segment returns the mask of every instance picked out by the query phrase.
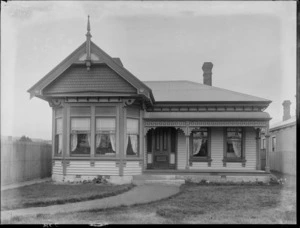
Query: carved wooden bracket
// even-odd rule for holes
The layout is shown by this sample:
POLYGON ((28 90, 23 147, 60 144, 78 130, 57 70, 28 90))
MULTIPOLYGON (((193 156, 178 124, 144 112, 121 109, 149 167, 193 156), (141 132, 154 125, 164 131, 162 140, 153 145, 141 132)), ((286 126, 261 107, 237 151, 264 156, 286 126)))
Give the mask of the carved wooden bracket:
POLYGON ((135 99, 131 98, 127 99, 124 99, 123 102, 123 107, 131 105, 134 103, 135 99))
POLYGON ((49 106, 54 108, 58 108, 63 106, 63 100, 61 99, 53 99, 49 101, 49 106))

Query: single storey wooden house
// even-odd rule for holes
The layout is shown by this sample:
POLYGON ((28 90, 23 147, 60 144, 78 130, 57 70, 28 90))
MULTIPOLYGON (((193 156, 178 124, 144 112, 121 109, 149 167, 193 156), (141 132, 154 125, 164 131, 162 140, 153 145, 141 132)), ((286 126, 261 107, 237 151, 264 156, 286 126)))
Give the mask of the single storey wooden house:
POLYGON ((272 101, 269 100, 212 86, 212 63, 206 62, 202 65, 203 72, 203 84, 190 81, 141 81, 126 69, 119 58, 113 58, 91 41, 90 26, 88 21, 87 40, 43 78, 28 90, 31 97, 37 97, 49 102, 53 112, 53 180, 66 181, 89 179, 100 175, 111 179, 123 181, 130 181, 133 176, 148 173, 220 173, 233 172, 252 173, 261 172, 260 161, 260 133, 262 129, 267 133, 270 119, 269 114, 264 111, 272 101))

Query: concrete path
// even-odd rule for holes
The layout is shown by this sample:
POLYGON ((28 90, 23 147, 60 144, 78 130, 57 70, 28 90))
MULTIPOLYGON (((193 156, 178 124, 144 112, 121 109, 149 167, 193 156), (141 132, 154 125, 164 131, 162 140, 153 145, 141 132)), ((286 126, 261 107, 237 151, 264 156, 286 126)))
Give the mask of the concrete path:
POLYGON ((17 188, 20 187, 34 184, 39 183, 50 181, 52 180, 50 176, 49 178, 37 179, 29 181, 21 182, 13 184, 1 186, 1 191, 9 189, 17 188))
POLYGON ((1 211, 1 221, 5 220, 10 219, 15 216, 27 216, 41 214, 53 214, 65 212, 75 212, 88 210, 95 209, 100 209, 111 208, 120 206, 124 205, 128 206, 130 205, 146 203, 163 199, 171 196, 179 192, 179 186, 173 185, 147 184, 141 185, 135 187, 129 191, 122 194, 101 199, 81 202, 75 203, 71 203, 60 205, 56 205, 44 207, 35 207, 31 208, 6 211, 1 211))

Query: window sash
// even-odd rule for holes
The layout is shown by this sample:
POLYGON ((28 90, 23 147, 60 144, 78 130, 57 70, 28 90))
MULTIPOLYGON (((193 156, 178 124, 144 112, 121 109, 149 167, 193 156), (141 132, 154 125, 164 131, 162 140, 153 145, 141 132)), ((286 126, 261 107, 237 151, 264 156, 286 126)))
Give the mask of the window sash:
POLYGON ((126 155, 130 155, 137 156, 139 155, 139 135, 137 134, 127 134, 126 141, 126 155))
POLYGON ((86 155, 90 155, 91 151, 91 135, 88 133, 72 133, 70 136, 70 150, 72 155, 76 155, 81 154, 86 155), (86 145, 81 145, 84 143, 86 145), (79 136, 80 134, 80 138, 79 136), (86 136, 83 136, 84 135, 86 136), (86 139, 83 139, 84 138, 86 139))
POLYGON ((62 154, 62 134, 56 134, 55 137, 55 155, 61 156, 62 154))
POLYGON ((225 157, 227 158, 240 159, 244 157, 243 144, 243 138, 244 136, 242 128, 227 128, 226 131, 226 150, 225 157))
POLYGON ((192 157, 196 158, 199 157, 207 157, 209 156, 208 149, 208 129, 206 128, 202 128, 198 131, 193 131, 191 136, 191 140, 192 150, 191 148, 192 157))
POLYGON ((115 133, 99 132, 97 132, 95 136, 96 149, 95 152, 96 155, 116 155, 116 137, 115 133))

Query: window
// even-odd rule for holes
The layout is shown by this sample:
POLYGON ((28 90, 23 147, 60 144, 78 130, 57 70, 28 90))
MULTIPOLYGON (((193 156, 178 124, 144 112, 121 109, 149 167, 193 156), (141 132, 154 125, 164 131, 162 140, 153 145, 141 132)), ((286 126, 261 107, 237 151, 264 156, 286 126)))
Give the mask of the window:
POLYGON ((126 150, 126 155, 138 155, 139 141, 139 120, 137 119, 133 119, 127 118, 127 135, 125 144, 127 149, 126 150))
POLYGON ((71 155, 88 156, 90 153, 91 138, 90 131, 90 118, 71 118, 71 136, 70 141, 71 145, 70 150, 71 148, 71 155))
POLYGON ((62 154, 62 128, 63 130, 62 125, 62 118, 58 118, 56 119, 55 128, 55 155, 57 156, 61 156, 62 154))
POLYGON ((95 154, 98 155, 113 155, 113 157, 116 153, 116 119, 114 118, 96 118, 96 140, 95 138, 96 145, 96 149, 95 154))
POLYGON ((192 148, 191 153, 192 151, 192 157, 207 157, 208 155, 208 132, 207 128, 201 128, 201 129, 196 131, 192 131, 191 136, 191 141, 192 148))
POLYGON ((242 141, 243 137, 243 133, 242 128, 227 128, 226 133, 226 146, 225 157, 231 159, 242 159, 243 157, 242 141))
POLYGON ((262 142, 261 149, 266 149, 266 139, 264 138, 263 137, 262 142))
POLYGON ((272 137, 272 152, 275 152, 276 150, 276 137, 272 137))

